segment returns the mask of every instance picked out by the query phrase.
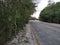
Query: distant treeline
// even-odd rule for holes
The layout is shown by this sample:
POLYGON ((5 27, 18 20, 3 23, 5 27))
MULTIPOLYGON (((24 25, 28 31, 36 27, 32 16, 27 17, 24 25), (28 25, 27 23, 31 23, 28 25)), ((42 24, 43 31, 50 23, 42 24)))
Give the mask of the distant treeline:
POLYGON ((26 23, 28 23, 29 18, 31 14, 35 11, 35 3, 32 2, 32 0, 1 0, 0 3, 0 45, 6 45, 4 44, 12 38, 12 36, 16 35, 19 31, 20 30, 24 28, 22 27, 24 27, 26 23))
POLYGON ((40 15, 39 20, 51 23, 60 23, 60 2, 56 2, 58 3, 54 3, 48 6, 44 9, 42 11, 40 15))

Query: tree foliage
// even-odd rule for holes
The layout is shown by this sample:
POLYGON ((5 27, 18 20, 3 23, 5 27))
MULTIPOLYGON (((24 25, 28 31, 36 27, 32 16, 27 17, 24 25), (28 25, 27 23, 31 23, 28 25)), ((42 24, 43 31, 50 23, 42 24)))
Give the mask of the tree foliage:
POLYGON ((0 45, 4 45, 6 42, 12 38, 12 36, 16 35, 16 34, 20 29, 24 29, 23 28, 28 21, 30 16, 35 10, 34 6, 35 8, 35 4, 31 1, 33 0, 3 0, 5 1, 0 1, 0 45))
POLYGON ((52 5, 48 6, 43 10, 42 11, 40 15, 39 20, 41 20, 47 22, 56 23, 60 23, 60 2, 55 3, 57 4, 53 3, 52 5))

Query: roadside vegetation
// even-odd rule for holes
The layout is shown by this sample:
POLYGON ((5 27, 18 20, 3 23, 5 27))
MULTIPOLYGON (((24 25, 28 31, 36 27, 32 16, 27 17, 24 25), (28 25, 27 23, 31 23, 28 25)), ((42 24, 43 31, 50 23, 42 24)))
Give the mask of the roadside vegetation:
POLYGON ((24 27, 26 23, 28 23, 29 18, 31 14, 35 11, 35 3, 32 2, 32 0, 1 0, 0 3, 0 45, 3 45, 12 38, 12 36, 16 35, 17 33, 18 35, 19 30, 23 29, 23 27, 24 27))
POLYGON ((49 5, 44 9, 42 11, 39 17, 39 20, 51 23, 59 23, 60 25, 60 2, 56 2, 58 3, 53 3, 50 5, 49 5))

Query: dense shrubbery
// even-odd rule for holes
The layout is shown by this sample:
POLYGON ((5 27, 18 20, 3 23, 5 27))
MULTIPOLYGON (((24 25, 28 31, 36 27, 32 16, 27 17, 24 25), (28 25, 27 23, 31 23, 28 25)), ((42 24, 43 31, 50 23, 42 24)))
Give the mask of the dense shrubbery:
POLYGON ((41 13, 39 19, 40 20, 47 22, 56 23, 60 23, 60 2, 55 3, 57 4, 53 3, 52 5, 46 7, 41 13))
POLYGON ((33 1, 31 0, 5 0, 3 1, 4 0, 0 1, 0 45, 4 45, 4 43, 11 39, 12 36, 16 34, 14 33, 17 33, 21 28, 22 30, 24 25, 25 27, 25 25, 28 21, 31 14, 35 11, 34 6, 35 8, 35 4, 31 2, 33 1))

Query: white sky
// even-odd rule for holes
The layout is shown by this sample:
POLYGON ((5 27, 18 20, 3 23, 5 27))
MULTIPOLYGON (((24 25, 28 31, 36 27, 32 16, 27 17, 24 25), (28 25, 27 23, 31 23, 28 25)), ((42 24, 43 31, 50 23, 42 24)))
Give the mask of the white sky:
MULTIPOLYGON (((32 17, 34 17, 38 18, 41 11, 42 10, 48 5, 48 0, 36 0, 38 3, 36 8, 36 12, 33 13, 32 17)), ((55 2, 59 2, 60 0, 52 0, 55 2)))

